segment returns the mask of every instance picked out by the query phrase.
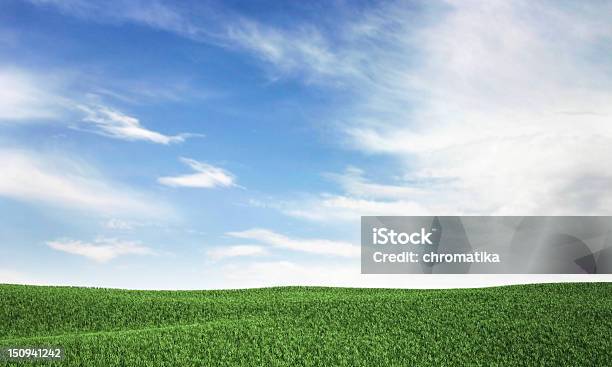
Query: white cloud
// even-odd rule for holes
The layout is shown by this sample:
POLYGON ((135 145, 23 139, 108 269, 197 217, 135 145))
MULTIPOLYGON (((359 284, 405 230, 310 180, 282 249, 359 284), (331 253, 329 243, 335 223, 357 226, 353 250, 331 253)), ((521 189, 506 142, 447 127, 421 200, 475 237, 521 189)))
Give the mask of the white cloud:
POLYGON ((76 240, 65 239, 47 242, 46 245, 55 250, 66 252, 72 254, 82 256, 94 261, 102 263, 106 262, 120 256, 129 255, 152 255, 156 253, 153 250, 136 242, 122 241, 115 239, 98 238, 92 243, 87 243, 76 240))
MULTIPOLYGON (((352 74, 335 74, 353 87, 355 104, 337 106, 338 128, 349 147, 370 155, 388 156, 398 163, 394 175, 404 177, 405 181, 389 185, 367 180, 353 172, 339 176, 337 180, 345 192, 278 206, 286 213, 313 219, 344 218, 373 213, 415 215, 421 214, 588 215, 612 213, 612 160, 612 126, 609 122, 612 111, 612 66, 602 45, 612 41, 612 28, 603 26, 612 14, 612 5, 605 3, 594 5, 552 2, 528 2, 467 1, 432 3, 421 13, 402 3, 388 3, 369 9, 351 21, 338 22, 337 35, 322 35, 330 39, 343 38, 329 51, 359 71, 352 74)), ((332 43, 324 38, 320 44, 332 43)))
POLYGON ((365 198, 392 199, 413 199, 427 194, 428 190, 414 185, 410 186, 403 182, 394 185, 375 183, 363 177, 364 171, 355 167, 348 167, 343 174, 328 174, 327 176, 334 180, 343 188, 344 192, 353 196, 365 198))
MULTIPOLYGON (((168 135, 149 129, 142 125, 138 118, 126 114, 118 110, 101 104, 99 96, 91 94, 69 91, 75 87, 74 76, 70 77, 59 72, 54 72, 55 77, 44 76, 34 71, 0 65, 0 122, 27 122, 80 120, 79 124, 72 127, 97 133, 108 137, 130 141, 147 141, 160 144, 180 143, 191 137, 202 137, 202 134, 183 133, 176 135, 168 135), (96 100, 94 104, 91 99, 96 100)), ((106 95, 120 96, 115 92, 106 90, 106 95)))
POLYGON ((95 131, 107 136, 119 139, 130 141, 142 140, 160 144, 168 144, 178 142, 182 142, 188 137, 194 134, 181 134, 173 136, 169 136, 146 128, 142 126, 137 118, 127 115, 119 111, 103 106, 92 106, 78 105, 79 109, 86 113, 83 121, 96 125, 95 131))
POLYGON ((55 119, 60 115, 63 108, 64 99, 53 94, 50 90, 54 88, 54 81, 16 68, 4 67, 0 67, 0 114, 0 121, 6 121, 17 122, 27 120, 36 120, 55 119))
POLYGON ((158 178, 159 183, 167 186, 176 187, 206 188, 225 187, 229 187, 236 186, 235 181, 235 177, 229 172, 225 170, 206 163, 199 162, 195 160, 187 158, 181 158, 182 162, 197 172, 195 173, 183 175, 162 177, 158 178))
POLYGON ((104 223, 104 227, 109 229, 122 230, 130 230, 134 228, 134 224, 130 222, 123 220, 115 218, 111 218, 104 223))
POLYGON ((338 82, 340 77, 362 77, 361 70, 354 65, 349 55, 337 52, 317 28, 305 26, 290 30, 280 29, 251 20, 241 19, 240 21, 230 22, 227 26, 225 37, 231 45, 245 50, 253 54, 262 60, 274 66, 278 72, 284 75, 291 74, 297 74, 303 76, 307 82, 316 82, 333 84, 338 82))
POLYGON ((129 1, 117 1, 109 0, 103 4, 97 1, 77 0, 29 0, 35 4, 45 6, 54 6, 61 11, 67 14, 81 18, 100 22, 119 23, 130 22, 145 25, 153 28, 175 33, 179 34, 185 37, 196 39, 203 36, 204 30, 197 27, 187 18, 181 15, 181 13, 176 9, 163 3, 163 1, 141 1, 137 0, 129 1))
POLYGON ((608 65, 594 60, 593 55, 601 54, 600 43, 612 39, 612 30, 600 28, 602 21, 612 13, 610 4, 596 6, 576 5, 569 8, 557 3, 508 2, 463 2, 448 4, 448 9, 433 21, 415 29, 399 29, 404 38, 392 48, 371 48, 372 58, 379 60, 380 68, 371 74, 374 85, 363 95, 364 101, 352 111, 353 120, 344 126, 354 148, 367 152, 391 155, 406 162, 405 174, 415 183, 442 179, 446 184, 429 188, 426 193, 414 197, 415 208, 445 208, 444 212, 518 215, 557 214, 610 214, 612 196, 607 188, 612 181, 612 165, 606 157, 612 157, 612 127, 607 121, 612 114, 612 86, 608 65), (405 63, 416 55, 419 62, 405 63))
POLYGON ((236 232, 228 232, 227 235, 237 238, 252 240, 275 247, 301 252, 325 255, 329 255, 345 257, 358 257, 360 253, 359 247, 347 242, 339 241, 334 241, 323 239, 309 239, 291 238, 266 229, 260 229, 257 228, 249 230, 236 232))
POLYGON ((236 245, 232 246, 219 247, 213 248, 207 251, 207 256, 213 260, 221 260, 226 258, 243 257, 263 256, 269 253, 266 249, 261 246, 253 245, 236 245))
POLYGON ((282 202, 276 205, 276 208, 288 215, 309 220, 326 222, 327 221, 359 221, 361 216, 416 215, 443 215, 444 211, 435 211, 435 208, 424 206, 417 201, 405 200, 375 200, 343 195, 322 194, 320 196, 299 201, 282 202))
POLYGON ((326 174, 327 177, 338 183, 342 190, 342 194, 325 193, 317 195, 304 195, 298 199, 284 200, 277 200, 263 203, 259 201, 251 201, 251 205, 275 209, 287 215, 312 221, 331 222, 341 221, 358 222, 361 216, 408 215, 443 215, 448 214, 459 215, 471 213, 460 211, 456 208, 451 210, 441 197, 434 191, 444 183, 433 182, 408 184, 401 179, 393 184, 387 184, 375 183, 364 177, 364 171, 354 167, 348 167, 343 174, 326 174))
POLYGON ((19 150, 12 150, 0 149, 0 166, 2 170, 0 177, 0 196, 31 202, 36 202, 104 214, 119 213, 123 215, 134 214, 149 216, 157 216, 164 215, 169 212, 162 204, 158 204, 147 195, 124 187, 103 177, 90 166, 84 162, 52 154, 41 154, 19 150))
POLYGON ((354 50, 346 49, 339 50, 317 27, 301 23, 290 29, 277 27, 247 18, 221 7, 205 4, 189 8, 189 12, 169 2, 160 1, 150 2, 135 1, 127 3, 123 1, 109 1, 102 5, 95 1, 37 0, 30 0, 34 3, 53 6, 66 14, 88 20, 113 24, 120 23, 133 23, 172 33, 196 41, 247 52, 273 67, 272 74, 283 76, 298 76, 309 82, 315 82, 335 84, 345 77, 364 77, 363 71, 358 66, 359 60, 354 50))

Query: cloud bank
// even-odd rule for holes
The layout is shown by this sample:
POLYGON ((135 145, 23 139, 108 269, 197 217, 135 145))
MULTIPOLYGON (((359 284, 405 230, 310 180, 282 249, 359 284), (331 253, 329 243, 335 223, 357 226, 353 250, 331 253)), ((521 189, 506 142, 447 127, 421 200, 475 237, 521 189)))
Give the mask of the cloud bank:
MULTIPOLYGON (((284 213, 308 219, 357 219, 361 215, 604 215, 612 213, 612 192, 608 189, 612 183, 612 103, 612 67, 607 57, 612 31, 606 24, 612 13, 612 5, 604 2, 587 4, 547 1, 465 1, 424 3, 417 13, 408 3, 392 2, 380 4, 340 22, 333 35, 321 31, 311 44, 312 54, 332 52, 325 70, 307 69, 318 77, 350 86, 355 102, 337 106, 334 119, 345 148, 397 162, 391 174, 366 181, 354 173, 337 175, 340 193, 310 194, 306 200, 277 205, 284 213), (401 178, 389 185, 390 175, 401 178)), ((258 43, 263 50, 282 48, 274 53, 280 57, 291 54, 281 38, 273 35, 258 43)), ((290 64, 297 59, 287 56, 283 59, 290 64)), ((305 69, 310 59, 301 58, 305 69)), ((285 30, 283 34, 289 36, 293 30, 285 30)))
MULTIPOLYGON (((612 127, 610 123, 612 90, 609 64, 601 62, 595 55, 600 54, 602 42, 612 41, 612 29, 601 25, 612 13, 611 4, 563 4, 548 2, 476 2, 447 3, 444 12, 423 27, 401 29, 392 48, 372 49, 372 57, 382 61, 372 76, 373 86, 363 98, 365 107, 356 107, 348 115, 343 129, 352 147, 364 152, 392 156, 406 162, 402 174, 407 180, 406 187, 415 183, 444 182, 420 193, 415 193, 409 200, 419 206, 405 214, 429 212, 431 208, 443 208, 442 213, 518 215, 609 214, 612 195, 607 188, 612 182, 612 166, 607 158, 612 156, 612 127), (417 62, 405 63, 412 55, 418 55, 417 62)), ((384 21, 391 22, 407 13, 386 13, 384 21)), ((388 40, 382 29, 372 34, 374 39, 388 40)))
POLYGON ((156 253, 153 250, 136 242, 124 241, 113 239, 99 238, 92 243, 88 243, 75 240, 66 239, 46 242, 47 246, 55 250, 64 252, 84 257, 99 263, 104 263, 120 256, 131 255, 152 255, 156 253))
POLYGON ((153 216, 162 216, 168 213, 168 209, 152 200, 148 195, 125 187, 102 176, 91 166, 84 162, 53 155, 44 155, 24 150, 16 150, 0 149, 0 166, 2 170, 0 177, 0 195, 12 199, 74 209, 105 215, 115 214, 126 215, 153 216))
POLYGON ((274 247, 293 251, 324 255, 330 255, 344 257, 358 257, 360 253, 359 247, 347 242, 339 241, 334 241, 323 239, 311 239, 291 238, 286 236, 266 229, 255 228, 246 231, 228 232, 227 235, 236 238, 253 240, 274 247))

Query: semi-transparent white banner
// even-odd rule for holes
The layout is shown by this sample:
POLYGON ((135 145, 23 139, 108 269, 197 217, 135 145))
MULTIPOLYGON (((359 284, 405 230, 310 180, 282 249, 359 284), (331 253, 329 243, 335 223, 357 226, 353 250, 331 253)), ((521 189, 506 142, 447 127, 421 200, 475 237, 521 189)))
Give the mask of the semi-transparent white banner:
POLYGON ((363 216, 361 222, 361 272, 365 274, 413 273, 420 274, 539 274, 612 274, 612 217, 578 216, 525 217, 513 216, 363 216))

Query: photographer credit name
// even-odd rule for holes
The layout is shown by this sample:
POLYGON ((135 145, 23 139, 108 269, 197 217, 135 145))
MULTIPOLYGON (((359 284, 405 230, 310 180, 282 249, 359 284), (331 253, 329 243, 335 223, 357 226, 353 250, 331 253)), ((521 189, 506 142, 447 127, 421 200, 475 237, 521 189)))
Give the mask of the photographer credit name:
MULTIPOLYGON (((372 260, 376 263, 417 263, 421 262, 428 263, 500 263, 500 256, 496 253, 491 253, 484 251, 478 251, 466 253, 439 253, 436 251, 425 252, 406 251, 398 253, 387 253, 380 251, 375 251, 372 255, 372 260)), ((372 245, 422 245, 428 247, 434 245, 432 237, 437 229, 433 228, 430 232, 423 228, 418 231, 410 233, 404 232, 396 232, 395 230, 386 228, 372 228, 372 245)))

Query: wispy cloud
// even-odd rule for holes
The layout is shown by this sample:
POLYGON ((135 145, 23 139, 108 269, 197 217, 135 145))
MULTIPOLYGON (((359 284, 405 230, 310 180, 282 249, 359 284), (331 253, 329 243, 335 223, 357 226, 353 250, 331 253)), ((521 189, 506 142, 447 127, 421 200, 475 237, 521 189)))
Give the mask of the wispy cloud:
POLYGON ((362 71, 354 63, 350 54, 346 54, 333 47, 330 41, 315 27, 304 26, 289 30, 277 28, 245 19, 241 19, 227 25, 225 38, 233 47, 245 50, 265 62, 275 67, 275 74, 301 76, 308 82, 316 82, 328 84, 334 84, 346 78, 362 78, 362 71))
MULTIPOLYGON (((283 28, 260 22, 232 12, 226 8, 201 3, 186 10, 168 1, 142 2, 109 1, 102 5, 95 1, 80 0, 76 1, 64 0, 31 0, 36 4, 53 7, 66 14, 88 20, 113 24, 132 23, 176 34, 194 41, 211 44, 230 49, 248 53, 272 67, 269 71, 276 76, 296 76, 310 82, 334 84, 347 77, 364 77, 363 70, 356 66, 360 62, 359 55, 347 47, 339 48, 322 32, 315 26, 304 24, 298 24, 290 28, 283 28)), ((345 34, 335 34, 341 37, 345 34)))
POLYGON ((347 242, 339 241, 334 241, 323 239, 311 239, 291 238, 281 234, 265 229, 254 228, 249 230, 236 232, 229 232, 226 234, 232 237, 257 241, 264 244, 279 248, 302 252, 325 255, 329 255, 345 257, 355 257, 359 256, 359 247, 347 242))
POLYGON ((247 257, 262 256, 270 253, 264 247, 255 245, 236 245, 232 246, 219 247, 213 248, 207 251, 207 256, 213 260, 221 260, 227 258, 243 257, 247 257))
MULTIPOLYGON (((612 157, 612 129, 608 121, 612 113, 612 78, 601 45, 612 41, 612 29, 603 25, 612 13, 610 3, 584 4, 521 1, 511 2, 468 1, 429 3, 418 12, 404 2, 391 2, 376 6, 349 21, 338 22, 337 32, 353 42, 336 43, 329 51, 346 62, 357 71, 343 80, 355 87, 354 103, 337 106, 338 132, 345 138, 343 146, 371 155, 386 156, 399 163, 393 173, 406 179, 393 185, 384 184, 382 179, 365 180, 357 174, 341 175, 336 179, 344 191, 285 206, 283 212, 309 218, 346 218, 375 212, 413 214, 440 213, 453 214, 546 215, 611 214, 612 193, 607 188, 612 182, 612 163, 605 157, 612 157)), ((320 44, 331 44, 336 35, 320 33, 325 38, 320 44)))
POLYGON ((46 242, 47 246, 55 250, 85 257, 91 260, 101 263, 107 262, 120 256, 131 255, 152 255, 156 253, 153 250, 137 242, 123 241, 115 239, 105 238, 98 238, 91 243, 75 240, 65 239, 46 242))
POLYGON ((131 222, 115 218, 112 218, 108 220, 103 224, 105 228, 109 229, 118 230, 129 230, 134 229, 134 224, 131 222))
MULTIPOLYGON (((436 211, 436 207, 427 206, 420 203, 420 198, 413 200, 380 200, 368 199, 344 195, 322 194, 318 196, 297 201, 291 201, 278 203, 274 206, 285 214, 294 217, 308 220, 325 222, 336 221, 347 221, 358 222, 361 216, 410 215, 442 215, 448 212, 448 207, 443 207, 441 211, 436 211)), ((457 213, 456 210, 451 213, 457 213)))
POLYGON ((43 6, 52 6, 64 13, 84 19, 92 20, 98 22, 113 23, 117 24, 129 22, 148 26, 153 28, 175 33, 189 38, 198 39, 205 36, 207 32, 193 23, 190 19, 185 17, 178 9, 162 1, 137 1, 109 0, 103 4, 97 1, 81 0, 30 0, 31 3, 43 6))
POLYGON ((149 216, 160 216, 169 211, 161 204, 157 204, 146 194, 125 187, 102 176, 90 165, 86 163, 54 154, 42 154, 19 150, 10 150, 2 149, 0 153, 0 166, 2 170, 0 177, 0 196, 31 202, 39 202, 62 207, 73 208, 85 211, 106 214, 118 213, 124 215, 135 214, 149 216))
MULTIPOLYGON (((601 54, 600 44, 612 40, 612 29, 600 26, 612 12, 610 4, 601 3, 596 6, 562 4, 554 2, 475 2, 448 3, 429 21, 417 27, 397 27, 392 47, 374 47, 367 51, 378 64, 370 75, 371 85, 362 96, 362 100, 344 115, 348 121, 342 128, 354 148, 366 152, 392 156, 405 163, 400 172, 412 181, 442 180, 445 184, 425 188, 427 192, 409 199, 418 208, 446 208, 444 212, 466 212, 474 214, 609 214, 612 195, 604 187, 612 181, 612 166, 604 157, 612 156, 612 130, 606 120, 611 114, 612 82, 608 65, 595 60, 592 55, 601 54), (561 113, 567 110, 592 112, 580 115, 561 113), (418 62, 404 62, 417 57, 418 62)), ((410 14, 401 11, 384 13, 388 22, 410 14)), ((380 44, 389 45, 389 34, 375 34, 380 44)), ((397 198, 406 201, 406 196, 398 193, 397 198)))
MULTIPOLYGON (((180 143, 191 137, 202 137, 202 134, 184 133, 176 135, 167 135, 150 129, 142 125, 138 118, 127 114, 117 109, 92 100, 101 100, 98 95, 87 93, 70 92, 69 80, 60 76, 53 78, 43 76, 33 71, 0 65, 0 83, 3 87, 0 91, 0 122, 35 122, 46 121, 63 122, 73 120, 80 120, 73 128, 92 132, 112 138, 130 141, 145 141, 160 144, 180 143)), ((106 93, 113 95, 117 98, 117 94, 107 89, 106 93)))
POLYGON ((56 95, 51 91, 54 87, 54 81, 34 74, 25 72, 21 69, 10 67, 0 67, 0 105, 0 122, 5 121, 17 122, 31 120, 43 120, 54 119, 60 116, 61 112, 64 108, 65 99, 56 95))
POLYGON ((343 174, 327 174, 326 176, 337 182, 346 193, 356 197, 366 198, 389 199, 413 199, 421 196, 427 193, 427 189, 422 188, 423 185, 409 184, 405 182, 400 182, 392 185, 373 182, 364 177, 365 172, 361 169, 352 166, 347 168, 343 174))
POLYGON ((173 136, 165 135, 161 133, 148 129, 141 125, 139 119, 125 114, 117 110, 112 109, 105 106, 90 106, 80 105, 77 107, 85 113, 84 121, 93 124, 96 128, 94 131, 107 136, 119 139, 130 141, 142 140, 160 144, 166 144, 182 142, 188 137, 194 136, 194 134, 181 134, 173 136))
POLYGON ((399 178, 392 183, 377 183, 366 177, 363 170, 350 166, 343 173, 323 175, 337 183, 342 192, 336 193, 305 194, 291 199, 269 199, 264 202, 252 200, 250 205, 275 209, 289 216, 313 221, 330 222, 358 222, 361 216, 402 215, 422 215, 467 214, 445 202, 437 190, 448 183, 444 181, 439 182, 432 180, 420 182, 409 181, 399 178))
POLYGON ((160 177, 157 181, 163 185, 174 187, 207 188, 224 187, 229 187, 236 186, 235 182, 235 178, 230 172, 212 165, 187 158, 181 158, 181 162, 187 165, 197 173, 176 176, 160 177))

